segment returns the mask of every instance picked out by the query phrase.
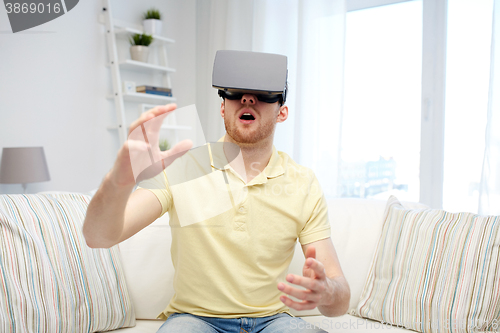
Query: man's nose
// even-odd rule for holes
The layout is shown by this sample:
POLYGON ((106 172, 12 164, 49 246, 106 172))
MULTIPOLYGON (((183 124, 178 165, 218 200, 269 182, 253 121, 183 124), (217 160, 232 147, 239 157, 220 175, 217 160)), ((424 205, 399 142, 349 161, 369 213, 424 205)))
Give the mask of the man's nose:
POLYGON ((252 94, 244 94, 241 99, 241 103, 244 104, 255 104, 256 102, 256 96, 252 94))

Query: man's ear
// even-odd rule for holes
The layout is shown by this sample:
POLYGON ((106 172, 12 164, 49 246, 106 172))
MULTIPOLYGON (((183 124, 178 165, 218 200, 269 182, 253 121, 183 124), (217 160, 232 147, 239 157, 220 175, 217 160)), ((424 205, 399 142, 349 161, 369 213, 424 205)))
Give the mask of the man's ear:
POLYGON ((279 108, 279 111, 276 122, 279 123, 283 122, 287 119, 288 115, 288 107, 285 105, 284 105, 279 108))
POLYGON ((220 113, 222 117, 223 119, 224 117, 224 110, 225 112, 224 107, 225 107, 224 103, 224 100, 221 102, 221 106, 220 113))

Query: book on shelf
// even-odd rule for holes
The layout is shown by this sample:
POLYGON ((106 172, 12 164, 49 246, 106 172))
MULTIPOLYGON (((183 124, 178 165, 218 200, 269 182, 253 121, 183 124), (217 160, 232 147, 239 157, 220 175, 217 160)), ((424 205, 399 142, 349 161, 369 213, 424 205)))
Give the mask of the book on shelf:
POLYGON ((138 92, 139 93, 151 94, 164 96, 171 97, 172 97, 172 93, 170 92, 159 91, 153 90, 147 90, 138 92))
POLYGON ((137 86, 136 89, 137 92, 153 91, 169 92, 170 93, 172 92, 171 88, 161 87, 151 86, 147 85, 143 85, 141 86, 137 86))

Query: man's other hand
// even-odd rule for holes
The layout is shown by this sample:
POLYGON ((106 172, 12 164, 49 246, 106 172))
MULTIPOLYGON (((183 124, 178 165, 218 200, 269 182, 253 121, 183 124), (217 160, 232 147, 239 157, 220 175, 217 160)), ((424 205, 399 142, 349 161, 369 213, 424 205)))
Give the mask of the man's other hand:
POLYGON ((284 295, 279 298, 285 305, 296 310, 310 310, 322 305, 322 300, 326 299, 330 299, 330 297, 325 297, 325 294, 332 294, 332 287, 330 281, 326 275, 325 269, 322 263, 316 259, 316 249, 311 245, 306 251, 306 260, 303 267, 303 276, 288 274, 286 278, 288 282, 304 288, 304 289, 293 287, 284 283, 278 283, 278 289, 283 292, 302 301, 299 302, 295 301, 284 295))

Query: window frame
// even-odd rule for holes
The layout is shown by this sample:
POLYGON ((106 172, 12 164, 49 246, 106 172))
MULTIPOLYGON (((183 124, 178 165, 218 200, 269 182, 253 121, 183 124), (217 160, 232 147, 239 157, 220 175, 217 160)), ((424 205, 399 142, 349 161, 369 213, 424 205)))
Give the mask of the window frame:
MULTIPOLYGON (((446 74, 446 58, 447 18, 448 0, 422 0, 423 9, 422 14, 423 25, 422 38, 422 65, 421 120, 420 185, 420 202, 436 209, 442 209, 443 201, 444 171, 444 149, 446 74)), ((414 0, 346 0, 346 11, 348 12, 405 2, 414 0)))

